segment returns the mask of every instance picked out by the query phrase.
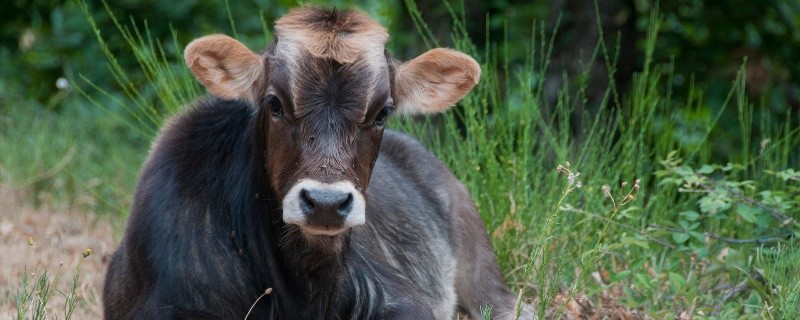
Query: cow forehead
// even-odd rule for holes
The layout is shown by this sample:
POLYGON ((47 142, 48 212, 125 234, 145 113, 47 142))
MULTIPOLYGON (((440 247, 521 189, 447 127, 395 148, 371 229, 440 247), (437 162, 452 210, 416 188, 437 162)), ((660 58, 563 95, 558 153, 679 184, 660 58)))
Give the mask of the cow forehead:
MULTIPOLYGON (((276 22, 276 31, 277 41, 273 57, 282 63, 289 78, 288 83, 294 105, 301 109, 308 104, 303 101, 320 99, 303 99, 314 94, 314 91, 326 91, 330 94, 329 88, 335 84, 340 87, 337 93, 348 95, 351 103, 353 98, 360 101, 361 106, 350 109, 360 114, 355 118, 363 120, 368 104, 377 96, 376 87, 388 81, 381 76, 386 76, 388 67, 384 46, 389 37, 383 27, 361 12, 349 10, 345 11, 326 10, 317 8, 300 8, 291 11, 276 22), (351 85, 342 87, 346 82, 351 85)), ((312 110, 294 110, 301 114, 312 110)))
POLYGON ((345 64, 352 63, 360 59, 365 59, 369 63, 379 64, 384 58, 384 46, 389 37, 385 28, 361 12, 350 10, 341 11, 316 8, 302 8, 292 10, 276 22, 275 30, 278 41, 275 54, 288 61, 295 61, 299 55, 310 54, 313 58, 330 59, 345 64))

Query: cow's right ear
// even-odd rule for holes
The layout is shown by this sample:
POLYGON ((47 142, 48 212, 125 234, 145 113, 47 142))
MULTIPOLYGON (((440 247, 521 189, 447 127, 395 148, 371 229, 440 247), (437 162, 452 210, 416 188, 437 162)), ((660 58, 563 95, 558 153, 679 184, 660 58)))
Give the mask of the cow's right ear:
POLYGON ((478 83, 481 72, 480 65, 471 57, 463 53, 448 49, 437 48, 429 51, 408 62, 401 64, 396 68, 395 81, 395 89, 396 95, 395 103, 399 112, 405 114, 430 114, 444 111, 460 100, 478 83))
POLYGON ((254 87, 257 81, 263 77, 265 72, 264 63, 261 57, 233 38, 223 35, 209 35, 194 40, 184 49, 184 57, 187 65, 196 78, 206 87, 208 91, 217 96, 228 99, 251 100, 254 87))

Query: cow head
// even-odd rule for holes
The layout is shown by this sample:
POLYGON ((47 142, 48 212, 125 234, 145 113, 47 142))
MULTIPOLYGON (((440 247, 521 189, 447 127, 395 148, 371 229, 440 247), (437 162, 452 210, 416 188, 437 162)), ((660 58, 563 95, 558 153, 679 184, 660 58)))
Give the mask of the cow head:
POLYGON ((222 98, 249 101, 261 116, 261 134, 269 151, 265 153, 269 186, 282 207, 282 219, 287 225, 299 227, 306 239, 324 239, 341 235, 352 227, 365 224, 366 190, 378 153, 387 118, 395 113, 404 114, 436 113, 447 109, 469 92, 479 79, 480 67, 473 59, 462 53, 447 49, 433 49, 408 62, 400 62, 391 58, 384 48, 388 35, 384 28, 362 13, 355 11, 334 11, 308 7, 293 10, 276 22, 274 43, 262 54, 256 54, 234 39, 223 35, 211 35, 194 40, 185 48, 185 60, 194 75, 211 93, 222 98))

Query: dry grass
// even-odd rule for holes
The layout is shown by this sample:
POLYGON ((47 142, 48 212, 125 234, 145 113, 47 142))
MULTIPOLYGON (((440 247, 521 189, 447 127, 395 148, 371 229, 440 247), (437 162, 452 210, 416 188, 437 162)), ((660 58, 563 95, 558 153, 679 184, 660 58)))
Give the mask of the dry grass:
POLYGON ((22 276, 22 272, 28 272, 35 280, 44 270, 49 274, 52 288, 56 289, 46 307, 47 319, 63 319, 66 299, 61 293, 67 294, 72 291, 72 279, 80 266, 80 279, 76 289, 77 300, 72 319, 98 319, 102 317, 102 285, 108 257, 115 247, 110 223, 106 219, 93 214, 69 210, 46 208, 37 208, 24 202, 25 195, 0 185, 0 251, 2 255, 0 266, 0 319, 13 319, 17 313, 15 300, 22 276), (84 259, 83 254, 88 247, 92 250, 92 254, 84 259))

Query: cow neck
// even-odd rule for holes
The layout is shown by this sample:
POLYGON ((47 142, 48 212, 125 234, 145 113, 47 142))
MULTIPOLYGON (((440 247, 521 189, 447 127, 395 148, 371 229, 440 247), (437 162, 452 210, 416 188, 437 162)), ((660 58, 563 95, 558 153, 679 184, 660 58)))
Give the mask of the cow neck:
POLYGON ((242 240, 255 244, 248 247, 247 257, 256 272, 256 280, 273 288, 272 298, 274 302, 272 308, 280 314, 296 316, 301 312, 306 319, 322 319, 335 317, 337 308, 336 302, 343 276, 346 271, 346 258, 349 247, 349 233, 344 239, 345 243, 341 252, 336 253, 324 252, 309 245, 298 228, 288 227, 282 220, 279 202, 275 201, 277 197, 267 181, 266 158, 268 147, 264 139, 266 129, 263 125, 268 116, 267 112, 258 112, 254 133, 254 174, 261 196, 258 197, 259 207, 263 208, 260 217, 245 219, 251 222, 256 222, 264 228, 263 232, 247 236, 242 240))
MULTIPOLYGON (((296 229, 298 234, 291 234, 291 231, 282 234, 280 241, 284 243, 278 247, 281 259, 279 264, 282 268, 281 278, 291 284, 290 294, 298 299, 301 309, 308 313, 304 318, 330 318, 337 308, 337 294, 341 291, 339 287, 346 267, 346 262, 342 253, 334 254, 319 251, 309 246, 296 229)), ((286 226, 279 226, 280 231, 286 226)), ((284 224, 281 220, 278 224, 284 224)))

